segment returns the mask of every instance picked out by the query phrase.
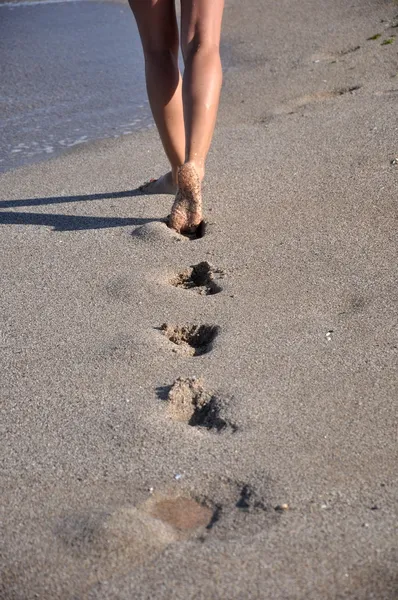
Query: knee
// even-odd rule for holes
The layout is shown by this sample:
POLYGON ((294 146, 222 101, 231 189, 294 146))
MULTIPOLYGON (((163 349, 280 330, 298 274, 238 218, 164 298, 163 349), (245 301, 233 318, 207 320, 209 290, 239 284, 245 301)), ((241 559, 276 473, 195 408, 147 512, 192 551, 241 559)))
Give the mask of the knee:
POLYGON ((165 47, 161 48, 151 47, 143 47, 145 62, 157 66, 164 66, 172 63, 174 65, 177 60, 177 54, 176 50, 172 47, 165 47))
POLYGON ((156 41, 155 43, 149 42, 143 44, 144 57, 146 61, 157 64, 164 64, 171 61, 175 61, 178 56, 178 40, 165 40, 164 44, 156 41))
POLYGON ((178 31, 174 31, 171 27, 170 30, 161 31, 161 35, 155 31, 143 38, 142 39, 142 43, 145 60, 158 64, 158 63, 163 64, 173 60, 177 59, 179 46, 178 31))
POLYGON ((201 39, 200 37, 195 37, 191 41, 182 44, 182 52, 184 63, 191 61, 194 57, 199 55, 205 57, 210 60, 220 60, 220 51, 219 44, 215 43, 212 41, 205 38, 201 39))

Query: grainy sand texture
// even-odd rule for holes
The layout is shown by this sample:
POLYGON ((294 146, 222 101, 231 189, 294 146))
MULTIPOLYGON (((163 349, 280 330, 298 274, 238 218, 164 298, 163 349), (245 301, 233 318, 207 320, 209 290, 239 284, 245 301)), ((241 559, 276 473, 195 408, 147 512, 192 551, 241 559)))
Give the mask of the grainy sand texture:
POLYGON ((149 196, 135 191, 144 180, 161 175, 168 167, 155 130, 136 132, 122 138, 77 146, 57 158, 5 173, 0 177, 1 271, 0 349, 1 429, 1 600, 393 600, 398 598, 397 535, 397 368, 398 28, 398 5, 389 0, 226 1, 223 37, 224 84, 220 112, 203 188, 204 235, 186 237, 170 230, 163 219, 170 213, 171 196, 149 196))

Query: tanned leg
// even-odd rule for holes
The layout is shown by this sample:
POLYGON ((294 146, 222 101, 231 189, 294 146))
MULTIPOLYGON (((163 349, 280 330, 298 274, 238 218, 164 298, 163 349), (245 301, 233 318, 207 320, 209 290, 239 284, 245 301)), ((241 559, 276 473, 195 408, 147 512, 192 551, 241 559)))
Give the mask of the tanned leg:
POLYGON ((224 0, 181 0, 181 44, 185 66, 183 81, 183 99, 185 130, 185 164, 178 169, 178 178, 179 188, 172 209, 169 225, 179 232, 193 231, 202 220, 201 182, 204 176, 206 157, 212 140, 217 114, 222 81, 222 71, 219 50, 224 0))
POLYGON ((174 0, 128 0, 135 17, 141 38, 145 60, 146 83, 149 101, 154 119, 166 154, 171 166, 171 171, 159 179, 143 186, 146 193, 176 193, 178 168, 185 162, 185 135, 182 98, 182 83, 178 65, 178 54, 179 42, 174 0))

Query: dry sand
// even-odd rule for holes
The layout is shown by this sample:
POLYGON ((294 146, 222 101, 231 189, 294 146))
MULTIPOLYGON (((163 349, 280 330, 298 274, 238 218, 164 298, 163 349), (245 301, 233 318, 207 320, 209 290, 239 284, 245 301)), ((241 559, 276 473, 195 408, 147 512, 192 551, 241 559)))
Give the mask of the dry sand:
POLYGON ((397 599, 397 164, 398 42, 381 45, 397 33, 397 4, 381 0, 314 0, 269 2, 229 0, 225 12, 224 39, 225 82, 220 117, 209 162, 204 198, 208 227, 202 239, 188 240, 170 232, 162 221, 170 209, 170 198, 125 193, 167 169, 155 131, 78 148, 54 160, 1 176, 1 312, 2 565, 1 600, 264 599, 274 600, 397 599), (218 293, 207 293, 210 280, 191 286, 192 265, 209 262, 218 293), (207 325, 213 339, 201 340, 201 353, 194 350, 198 332, 192 325, 207 325), (228 426, 212 426, 221 418, 228 426))

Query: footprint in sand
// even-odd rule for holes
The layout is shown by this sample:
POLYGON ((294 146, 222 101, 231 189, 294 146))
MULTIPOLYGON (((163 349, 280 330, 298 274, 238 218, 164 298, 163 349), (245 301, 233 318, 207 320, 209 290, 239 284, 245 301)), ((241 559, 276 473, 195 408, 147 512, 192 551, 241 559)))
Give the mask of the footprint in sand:
POLYGON ((270 486, 265 477, 255 486, 247 482, 234 481, 222 475, 209 478, 202 473, 197 481, 171 484, 168 488, 157 489, 146 497, 140 504, 70 511, 56 515, 50 511, 43 519, 26 524, 32 537, 26 537, 27 543, 14 554, 3 570, 0 585, 0 597, 5 599, 18 598, 28 598, 25 590, 29 590, 29 598, 86 598, 88 591, 97 585, 126 575, 152 562, 171 545, 180 544, 183 552, 186 540, 202 544, 208 536, 224 539, 252 535, 274 525, 284 516, 269 502, 270 486))
POLYGON ((153 244, 163 244, 169 242, 194 241, 202 238, 211 230, 211 226, 212 225, 203 220, 193 233, 178 233, 174 230, 168 227, 166 221, 154 221, 141 226, 133 230, 132 237, 139 240, 153 244))
POLYGON ((187 496, 179 496, 156 494, 143 504, 140 508, 153 518, 159 520, 176 531, 179 539, 186 537, 199 528, 207 528, 213 519, 214 512, 214 508, 198 501, 191 497, 187 496))
POLYGON ((189 488, 172 489, 156 492, 149 497, 138 509, 153 518, 158 519, 177 533, 177 540, 183 540, 193 536, 204 542, 206 533, 220 537, 229 537, 232 531, 245 529, 251 516, 256 516, 251 525, 251 530, 264 528, 276 524, 289 509, 287 504, 274 505, 268 498, 270 492, 269 483, 266 479, 258 486, 247 482, 236 480, 221 476, 201 483, 190 483, 189 488), (205 494, 198 493, 197 489, 204 485, 205 494))
POLYGON ((203 428, 216 433, 230 431, 234 434, 239 428, 227 418, 225 412, 227 400, 218 394, 207 391, 204 387, 202 380, 195 378, 178 378, 170 388, 158 388, 158 396, 167 401, 167 411, 173 420, 180 422, 184 422, 193 427, 203 428))
POLYGON ((362 87, 359 85, 353 85, 353 86, 331 90, 325 90, 295 98, 275 108, 272 112, 268 113, 261 118, 260 122, 265 124, 281 116, 294 114, 305 107, 313 104, 322 102, 329 99, 342 96, 346 94, 352 94, 362 87))
MULTIPOLYGON (((274 504, 269 497, 270 493, 269 484, 266 478, 258 486, 248 482, 236 480, 221 476, 206 482, 206 497, 195 496, 198 501, 212 507, 213 511, 212 519, 206 527, 206 531, 220 539, 227 539, 237 531, 244 536, 246 531, 251 535, 256 532, 272 527, 289 511, 288 503, 274 504)), ((206 540, 202 533, 201 542, 206 540)))
POLYGON ((87 583, 92 583, 99 577, 104 579, 127 572, 134 566, 138 566, 143 564, 154 557, 168 545, 178 540, 178 532, 167 523, 156 520, 134 507, 125 507, 112 512, 95 512, 84 514, 73 514, 62 517, 59 521, 54 531, 69 559, 65 563, 71 571, 76 571, 72 579, 76 579, 77 571, 86 578, 87 583), (90 569, 90 563, 95 563, 95 569, 90 569))
POLYGON ((319 53, 313 54, 310 58, 311 63, 327 63, 331 64, 336 63, 343 57, 354 53, 362 48, 358 45, 355 46, 351 46, 347 48, 337 52, 327 53, 319 53))
POLYGON ((203 238, 206 234, 208 230, 209 226, 209 224, 204 220, 202 220, 200 224, 198 226, 194 233, 189 233, 179 234, 187 238, 192 241, 203 238))
POLYGON ((166 338, 175 345, 174 350, 189 356, 199 356, 207 353, 211 351, 213 347, 213 342, 218 335, 220 330, 219 326, 206 324, 198 325, 193 325, 177 326, 164 323, 160 328, 161 331, 166 338))
POLYGON ((202 295, 213 295, 222 291, 222 287, 218 284, 217 280, 222 279, 225 274, 222 270, 215 269, 207 262, 205 261, 194 265, 173 277, 170 282, 173 286, 194 291, 202 295))
POLYGON ((151 560, 170 544, 185 540, 205 530, 214 518, 214 508, 211 503, 194 499, 188 492, 171 490, 153 494, 142 505, 124 507, 111 511, 98 511, 65 515, 59 519, 53 531, 60 544, 59 549, 60 556, 64 557, 63 564, 73 582, 83 581, 85 587, 93 584, 99 579, 108 579, 128 573, 132 568, 140 566, 151 560))

